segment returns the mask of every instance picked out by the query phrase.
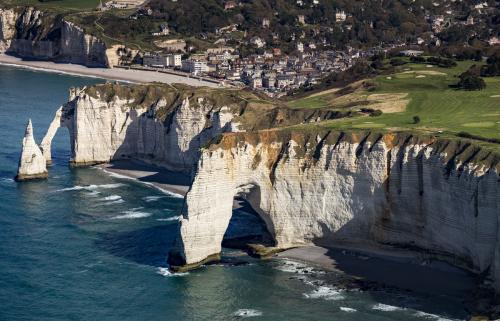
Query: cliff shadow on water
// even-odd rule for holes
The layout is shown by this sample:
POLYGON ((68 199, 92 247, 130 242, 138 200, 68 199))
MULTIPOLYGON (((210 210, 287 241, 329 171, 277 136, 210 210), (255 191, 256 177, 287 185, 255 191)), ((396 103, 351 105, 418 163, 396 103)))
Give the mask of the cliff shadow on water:
POLYGON ((100 233, 95 243, 101 249, 115 256, 124 258, 131 261, 143 265, 156 266, 165 266, 166 262, 165 257, 167 252, 174 244, 177 235, 178 227, 174 224, 164 225, 149 227, 131 231, 121 232, 112 232, 100 233))

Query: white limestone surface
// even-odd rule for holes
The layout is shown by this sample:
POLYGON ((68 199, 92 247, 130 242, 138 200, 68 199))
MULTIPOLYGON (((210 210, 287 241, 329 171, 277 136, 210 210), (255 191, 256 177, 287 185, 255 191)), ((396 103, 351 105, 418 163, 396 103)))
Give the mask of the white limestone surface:
POLYGON ((71 147, 71 162, 75 165, 88 165, 108 162, 113 160, 134 158, 175 171, 190 173, 199 158, 199 150, 202 145, 219 133, 230 131, 238 131, 238 123, 232 121, 235 116, 226 106, 215 106, 207 100, 201 98, 191 101, 187 96, 172 104, 161 98, 154 102, 149 106, 142 106, 140 101, 135 101, 136 98, 121 98, 115 94, 110 100, 103 97, 89 95, 85 89, 75 89, 70 92, 70 101, 58 110, 41 145, 45 157, 50 164, 50 145, 56 131, 60 126, 69 128, 71 147), (160 110, 168 110, 168 120, 160 120, 156 114, 160 110))
POLYGON ((12 9, 0 9, 0 53, 10 53, 23 58, 49 60, 68 63, 79 64, 91 67, 110 67, 110 60, 114 58, 108 59, 108 54, 114 54, 108 50, 104 42, 96 37, 85 33, 83 29, 71 22, 65 20, 58 16, 53 16, 37 9, 30 7, 12 9), (60 34, 47 40, 46 34, 60 34))
POLYGON ((46 167, 46 161, 40 149, 34 140, 32 123, 30 118, 28 122, 25 133, 25 136, 23 140, 22 149, 17 173, 16 180, 20 181, 33 179, 46 178, 48 174, 46 167))
POLYGON ((500 250, 498 239, 500 235, 500 187, 498 170, 473 163, 450 165, 447 153, 434 151, 432 144, 412 143, 391 146, 386 137, 375 142, 351 142, 339 139, 337 143, 305 147, 315 153, 315 158, 299 152, 302 147, 296 140, 259 142, 243 141, 228 144, 232 135, 226 134, 222 143, 202 152, 192 187, 186 197, 184 217, 181 221, 181 240, 179 247, 186 264, 195 264, 221 251, 221 242, 232 214, 232 204, 234 196, 243 194, 264 220, 278 247, 283 248, 311 244, 326 246, 338 246, 344 244, 388 244, 404 248, 417 249, 433 257, 443 259, 476 272, 489 271, 500 291, 500 250))

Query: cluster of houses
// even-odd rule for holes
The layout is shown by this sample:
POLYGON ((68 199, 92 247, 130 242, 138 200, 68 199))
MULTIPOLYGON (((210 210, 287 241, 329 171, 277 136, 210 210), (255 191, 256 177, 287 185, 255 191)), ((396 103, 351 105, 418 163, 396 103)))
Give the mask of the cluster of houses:
MULTIPOLYGON (((242 57, 239 52, 239 47, 226 46, 226 37, 239 29, 237 23, 215 29, 215 35, 221 38, 214 42, 214 47, 195 54, 196 48, 188 46, 185 40, 167 38, 173 33, 166 22, 162 23, 157 31, 152 33, 154 44, 162 53, 145 53, 142 58, 142 65, 149 68, 168 68, 194 76, 209 77, 240 86, 246 86, 262 91, 271 96, 280 96, 293 89, 317 83, 320 79, 333 72, 343 71, 351 67, 356 59, 370 57, 383 51, 412 46, 421 47, 426 45, 441 46, 441 41, 436 35, 454 24, 473 25, 476 17, 492 10, 486 2, 476 3, 467 16, 457 20, 457 13, 452 11, 453 0, 432 3, 436 7, 442 7, 441 15, 428 15, 424 17, 433 29, 421 34, 414 43, 403 43, 381 44, 375 48, 356 49, 349 47, 345 50, 326 50, 326 39, 317 38, 317 42, 308 42, 303 36, 292 34, 290 39, 295 42, 295 49, 291 55, 284 55, 279 48, 272 48, 258 35, 247 38, 247 31, 244 31, 244 43, 260 49, 257 53, 242 57)), ((339 9, 335 14, 335 20, 344 31, 352 30, 351 15, 339 9)), ((105 3, 105 7, 115 6, 137 6, 143 0, 113 0, 105 3)), ((151 16, 152 10, 142 6, 130 19, 136 19, 140 15, 151 16)), ((239 1, 227 0, 223 9, 231 10, 241 5, 239 1)), ((297 6, 318 5, 319 0, 296 0, 297 6)), ((401 53, 408 56, 417 56, 423 52, 416 50, 408 50, 401 53)), ((271 19, 262 17, 262 28, 271 28, 271 19)), ((305 15, 297 15, 297 24, 307 25, 305 15)), ((500 43, 498 37, 492 37, 488 42, 493 45, 500 43)), ((202 39, 208 39, 201 33, 202 39)), ((335 31, 330 27, 330 33, 335 31)))
POLYGON ((336 72, 345 70, 352 66, 354 58, 359 57, 359 52, 329 51, 317 51, 309 50, 305 52, 300 52, 296 55, 282 55, 280 49, 275 49, 271 52, 266 52, 262 54, 255 54, 242 58, 233 47, 220 46, 215 48, 209 48, 204 53, 193 54, 189 56, 178 53, 165 54, 159 53, 146 53, 143 57, 142 62, 143 66, 154 68, 169 68, 188 73, 194 76, 207 76, 239 86, 248 86, 254 89, 263 91, 271 96, 283 96, 287 91, 306 85, 311 85, 317 83, 319 79, 332 72, 336 72))
POLYGON ((97 8, 99 11, 103 11, 111 9, 124 9, 135 8, 141 5, 146 1, 144 0, 114 0, 108 1, 104 3, 100 0, 99 4, 97 8))

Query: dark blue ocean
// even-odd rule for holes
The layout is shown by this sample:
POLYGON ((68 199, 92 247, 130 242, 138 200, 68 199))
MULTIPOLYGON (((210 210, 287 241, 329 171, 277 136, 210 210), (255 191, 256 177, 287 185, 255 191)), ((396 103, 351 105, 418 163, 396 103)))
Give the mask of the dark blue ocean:
POLYGON ((22 138, 27 120, 32 118, 36 139, 40 142, 57 108, 66 101, 69 87, 104 82, 100 80, 0 66, 0 320, 138 320, 234 320, 245 318, 252 320, 437 320, 463 319, 467 315, 459 302, 445 298, 402 291, 338 291, 335 286, 335 276, 295 262, 277 259, 267 260, 252 259, 237 250, 224 250, 224 258, 249 264, 222 264, 203 267, 187 274, 171 275, 166 268, 166 255, 176 235, 176 226, 182 199, 134 181, 112 176, 98 169, 90 168, 71 169, 68 165, 69 145, 67 129, 61 129, 53 142, 53 166, 49 168, 50 178, 44 181, 18 183, 14 182, 22 138))

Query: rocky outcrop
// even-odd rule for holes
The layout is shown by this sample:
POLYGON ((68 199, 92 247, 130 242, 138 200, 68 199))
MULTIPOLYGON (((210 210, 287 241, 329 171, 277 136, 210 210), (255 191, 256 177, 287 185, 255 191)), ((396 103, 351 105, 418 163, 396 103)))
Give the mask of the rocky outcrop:
POLYGON ((58 62, 80 64, 91 67, 103 67, 110 66, 108 61, 106 44, 96 37, 85 33, 83 29, 66 20, 60 15, 48 14, 30 7, 24 8, 0 9, 0 53, 4 52, 24 58, 31 59, 51 60, 58 62))
POLYGON ((43 139, 40 145, 40 148, 46 161, 47 165, 51 165, 52 163, 51 152, 51 144, 52 140, 57 132, 58 128, 61 126, 62 108, 61 106, 56 112, 53 120, 49 126, 49 127, 46 134, 43 139))
POLYGON ((41 146, 46 159, 50 161, 50 142, 58 126, 69 128, 73 165, 88 165, 120 159, 134 158, 166 168, 193 174, 193 184, 186 197, 178 247, 169 258, 173 266, 194 267, 205 261, 217 258, 220 252, 222 239, 231 218, 234 196, 246 198, 265 223, 278 249, 309 244, 332 246, 387 246, 410 249, 432 258, 442 259, 475 272, 489 275, 500 293, 500 176, 500 158, 496 153, 464 141, 412 136, 404 133, 392 134, 326 131, 314 126, 292 126, 345 116, 329 110, 294 110, 265 103, 262 99, 244 91, 155 84, 126 86, 113 83, 72 90, 69 101, 58 111, 41 146))
POLYGON ((119 159, 136 158, 163 167, 179 171, 190 172, 198 159, 200 146, 221 132, 238 130, 237 123, 231 121, 236 116, 230 109, 235 107, 232 101, 216 103, 205 90, 179 89, 166 85, 148 85, 126 86, 108 84, 89 88, 71 90, 70 101, 58 110, 41 145, 41 148, 48 164, 51 160, 51 141, 59 127, 65 127, 69 129, 71 145, 71 163, 76 166, 97 164, 119 159))
POLYGON ((82 89, 74 89, 70 94, 70 101, 57 111, 55 117, 41 146, 46 159, 50 164, 50 145, 57 128, 61 126, 69 128, 71 144, 71 163, 76 166, 89 165, 108 162, 113 160, 134 158, 172 170, 190 173, 200 157, 200 148, 221 133, 251 130, 258 128, 268 128, 283 125, 327 119, 338 117, 336 112, 309 110, 296 110, 294 118, 289 115, 290 109, 251 103, 256 98, 249 94, 245 99, 237 90, 228 90, 190 87, 176 84, 175 86, 158 84, 132 85, 105 84, 82 89))
POLYGON ((11 40, 15 37, 16 31, 16 22, 18 18, 18 14, 12 9, 6 10, 8 9, 0 9, 0 52, 5 52, 10 46, 11 40))
POLYGON ((232 214, 232 203, 235 196, 244 196, 264 220, 277 248, 286 248, 308 244, 315 244, 329 247, 349 244, 361 247, 368 245, 384 245, 417 250, 432 258, 439 258, 479 273, 488 273, 494 279, 497 291, 500 291, 500 164, 498 155, 465 142, 446 141, 431 137, 419 138, 406 134, 345 133, 316 130, 312 132, 273 130, 256 133, 225 134, 219 142, 202 151, 192 186, 186 197, 178 247, 169 258, 173 265, 192 267, 211 258, 216 258, 221 249, 221 242, 232 214))
POLYGON ((23 140, 21 156, 20 157, 17 175, 15 178, 18 181, 22 181, 35 179, 48 178, 48 173, 46 167, 46 162, 42 152, 34 140, 32 123, 30 118, 28 122, 25 133, 25 136, 23 140))

